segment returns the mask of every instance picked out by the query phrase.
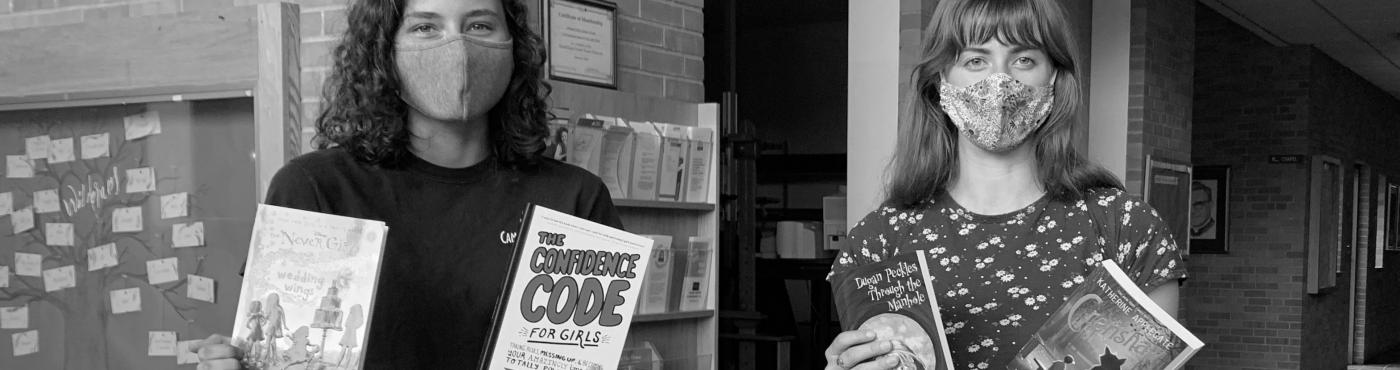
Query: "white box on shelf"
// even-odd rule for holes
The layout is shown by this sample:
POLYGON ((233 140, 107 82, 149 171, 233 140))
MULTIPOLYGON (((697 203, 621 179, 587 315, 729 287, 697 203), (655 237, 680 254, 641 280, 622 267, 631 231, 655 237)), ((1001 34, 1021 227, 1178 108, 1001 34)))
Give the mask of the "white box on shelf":
POLYGON ((847 205, 846 186, 842 185, 838 194, 824 196, 822 200, 823 222, 823 248, 826 250, 840 250, 844 245, 848 237, 848 231, 846 215, 847 205))

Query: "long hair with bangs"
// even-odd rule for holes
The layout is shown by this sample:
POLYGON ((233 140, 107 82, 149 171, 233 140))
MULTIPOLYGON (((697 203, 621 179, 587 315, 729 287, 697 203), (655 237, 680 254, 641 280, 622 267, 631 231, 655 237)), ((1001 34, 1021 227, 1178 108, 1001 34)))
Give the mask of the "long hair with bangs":
MULTIPOLYGON (((395 35, 400 26, 407 0, 355 0, 347 11, 347 26, 341 41, 332 52, 333 66, 323 88, 324 104, 316 123, 317 133, 314 143, 321 149, 336 146, 343 147, 359 160, 380 165, 397 165, 408 153, 409 135, 406 119, 409 107, 399 97, 401 83, 397 75, 393 56, 395 35)), ((501 0, 508 29, 513 39, 513 73, 505 93, 488 113, 490 140, 493 152, 500 162, 513 166, 534 164, 545 148, 548 116, 546 100, 551 88, 542 78, 545 53, 542 39, 529 28, 527 21, 528 10, 522 0, 501 0)))
POLYGON ((1120 181, 1111 173, 1085 159, 1073 146, 1074 117, 1082 102, 1075 41, 1070 33, 1064 10, 1052 0, 944 0, 939 2, 925 31, 921 60, 911 72, 904 122, 900 126, 894 157, 889 169, 890 180, 887 186, 887 204, 911 209, 934 198, 957 176, 957 160, 958 130, 940 106, 938 88, 946 71, 965 47, 982 44, 994 38, 1005 44, 1038 47, 1049 56, 1056 74, 1054 85, 1055 100, 1046 121, 1028 138, 1028 143, 1033 143, 1039 167, 1039 180, 1051 199, 1069 201, 1082 198, 1087 191, 1096 188, 1123 188, 1120 181))

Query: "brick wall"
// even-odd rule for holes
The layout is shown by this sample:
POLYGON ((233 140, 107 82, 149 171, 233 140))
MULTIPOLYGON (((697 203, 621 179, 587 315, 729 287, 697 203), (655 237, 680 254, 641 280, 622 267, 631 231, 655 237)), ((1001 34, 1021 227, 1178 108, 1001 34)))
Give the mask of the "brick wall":
POLYGON ((1208 344, 1190 363, 1192 369, 1300 369, 1302 349, 1305 250, 1306 184, 1306 164, 1268 164, 1267 155, 1307 153, 1307 86, 1309 47, 1274 47, 1203 5, 1195 10, 1195 63, 1191 162, 1196 165, 1231 165, 1229 255, 1195 254, 1186 261, 1191 275, 1182 292, 1184 324, 1208 344))
MULTIPOLYGON (((676 100, 698 102, 703 99, 704 44, 703 35, 703 0, 618 0, 617 42, 618 90, 663 97, 676 100)), ((0 30, 37 27, 45 27, 111 18, 137 17, 249 5, 275 0, 0 0, 0 30)), ((330 67, 329 55, 346 26, 345 13, 348 0, 288 0, 301 5, 301 48, 304 137, 310 136, 321 107, 321 87, 330 67)), ((526 0, 536 12, 538 2, 526 0)), ((311 140, 302 140, 308 146, 311 140)))
MULTIPOLYGON (((1376 175, 1396 176, 1400 153, 1393 149, 1400 136, 1392 126, 1400 117, 1400 102, 1310 46, 1274 47, 1208 8, 1197 8, 1193 154, 1194 165, 1232 165, 1230 255, 1192 255, 1188 263, 1192 277, 1183 293, 1185 323, 1209 345, 1190 365, 1199 369, 1341 369, 1354 357, 1377 362, 1400 350, 1400 320, 1391 313, 1400 311, 1399 269, 1374 269, 1372 259, 1373 187, 1376 175), (1307 211, 1308 164, 1268 164, 1267 157, 1273 154, 1326 155, 1341 159, 1348 185, 1360 171, 1360 215, 1353 229, 1351 207, 1346 208, 1342 271, 1352 270, 1351 234, 1355 230, 1358 249, 1355 263, 1366 265, 1357 276, 1356 347, 1351 355, 1347 351, 1352 282, 1349 274, 1339 275, 1337 287, 1315 294, 1303 294, 1306 277, 1306 233, 1307 211)), ((1346 199, 1353 197, 1347 185, 1346 199)))
MULTIPOLYGON (((1392 182, 1399 180, 1400 172, 1400 152, 1393 149, 1400 136, 1394 129, 1395 122, 1400 121, 1400 101, 1320 52, 1314 52, 1311 59, 1312 64, 1309 102, 1312 122, 1309 132, 1314 152, 1341 158, 1344 162, 1365 163, 1374 173, 1385 175, 1392 182)), ((1352 356, 1337 352, 1326 343, 1317 343, 1325 352, 1305 342, 1304 368, 1310 364, 1309 356, 1317 357, 1319 366, 1335 364, 1358 356, 1364 361, 1400 361, 1400 337, 1393 334, 1400 330, 1400 319, 1392 313, 1400 311, 1400 287, 1393 283, 1400 280, 1400 269, 1393 267, 1397 260, 1391 259, 1392 267, 1388 269, 1374 269, 1374 247, 1367 238, 1358 251, 1358 263, 1366 265, 1358 276, 1358 302, 1357 323, 1359 340, 1352 356)), ((1346 294, 1336 294, 1330 297, 1308 301, 1304 313, 1311 317, 1312 311, 1341 313, 1324 316, 1333 319, 1345 316, 1348 307, 1346 294)), ((1310 325, 1306 328, 1309 338, 1333 339, 1345 345, 1346 335, 1343 326, 1319 322, 1317 326, 1327 332, 1315 332, 1310 325)), ((1374 231, 1362 227, 1360 235, 1367 235, 1374 231)), ((1400 257, 1392 251, 1387 257, 1400 257)))
POLYGON ((1132 193, 1141 194, 1144 163, 1146 156, 1178 163, 1187 163, 1191 158, 1192 84, 1194 50, 1194 1, 1164 1, 1136 0, 1132 3, 1129 98, 1128 106, 1127 161, 1125 184, 1132 193))

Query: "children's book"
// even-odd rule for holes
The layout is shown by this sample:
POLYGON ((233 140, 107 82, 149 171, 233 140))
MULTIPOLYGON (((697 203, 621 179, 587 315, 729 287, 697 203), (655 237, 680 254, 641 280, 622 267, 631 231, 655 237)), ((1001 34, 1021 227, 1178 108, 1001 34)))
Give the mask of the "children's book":
POLYGON ((499 299, 480 368, 492 370, 538 369, 585 370, 618 368, 619 363, 652 251, 653 240, 536 205, 527 208, 516 243, 510 271, 499 299))
POLYGON ((245 367, 255 370, 301 369, 306 368, 334 370, 361 368, 387 230, 387 226, 381 222, 260 204, 257 210, 232 336, 243 343, 245 367))
POLYGON ((880 262, 863 265, 834 276, 830 280, 839 317, 843 330, 873 330, 877 336, 876 340, 894 340, 896 344, 893 350, 885 355, 899 360, 899 369, 952 369, 952 361, 931 277, 928 273, 928 258, 925 251, 920 250, 913 253, 900 254, 880 262))
POLYGON ((1010 369, 1179 369, 1203 346, 1202 342, 1152 301, 1112 260, 1105 260, 1046 322, 1026 344, 1012 362, 1010 369))

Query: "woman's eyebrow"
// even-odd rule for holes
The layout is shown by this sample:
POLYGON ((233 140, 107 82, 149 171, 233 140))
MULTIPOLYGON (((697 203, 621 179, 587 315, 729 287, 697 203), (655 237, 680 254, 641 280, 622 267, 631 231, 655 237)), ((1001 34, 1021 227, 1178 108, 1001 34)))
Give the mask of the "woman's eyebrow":
POLYGON ((463 16, 467 18, 481 16, 494 16, 499 17, 500 15, 499 13, 493 10, 489 9, 478 9, 468 12, 463 16))
POLYGON ((442 17, 438 13, 426 11, 415 11, 406 14, 404 18, 413 18, 434 19, 438 19, 442 17))

